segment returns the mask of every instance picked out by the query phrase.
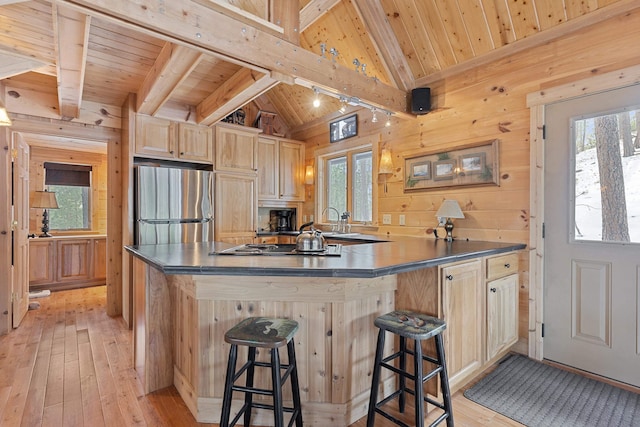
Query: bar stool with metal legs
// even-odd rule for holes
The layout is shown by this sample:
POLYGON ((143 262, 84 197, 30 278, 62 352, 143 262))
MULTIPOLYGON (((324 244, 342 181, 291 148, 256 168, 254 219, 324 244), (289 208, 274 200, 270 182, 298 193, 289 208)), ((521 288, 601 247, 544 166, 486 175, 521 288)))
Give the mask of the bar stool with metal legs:
POLYGON ((444 411, 430 426, 436 426, 446 419, 447 427, 454 427, 450 392, 446 367, 442 333, 446 327, 445 322, 437 318, 423 314, 402 310, 397 310, 383 315, 375 319, 374 323, 379 329, 367 421, 367 427, 373 427, 376 413, 381 415, 398 425, 408 427, 407 424, 383 410, 383 406, 393 399, 398 398, 400 414, 404 412, 405 406, 406 393, 413 394, 415 401, 415 426, 424 427, 424 402, 429 403, 444 411), (399 375, 398 389, 378 402, 377 394, 381 375, 381 368, 385 368, 399 375), (443 399, 442 403, 423 394, 423 383, 439 374, 443 399), (387 357, 383 355, 386 331, 399 336, 400 347, 398 351, 387 357), (421 341, 426 340, 434 337, 436 346, 436 359, 422 353, 421 341), (406 366, 407 354, 413 355, 414 367, 413 372, 407 371, 406 366), (422 361, 427 361, 437 366, 431 371, 424 374, 422 361), (407 349, 406 339, 413 339, 415 343, 414 350, 407 349), (407 387, 406 379, 413 381, 414 389, 407 387), (399 358, 398 368, 389 362, 399 358))
POLYGON ((298 379, 293 336, 298 328, 298 322, 288 319, 257 317, 252 317, 244 320, 225 333, 225 341, 231 344, 226 376, 220 427, 232 427, 244 414, 244 426, 249 427, 252 408, 269 409, 274 411, 274 427, 284 427, 284 412, 292 413, 288 426, 302 427, 302 417, 298 379), (255 367, 271 367, 272 389, 262 389, 254 387, 254 379, 255 367), (234 391, 245 393, 243 405, 233 420, 229 421, 231 410, 232 396, 234 391), (290 375, 293 400, 293 407, 284 407, 282 397, 282 388, 290 375), (248 361, 236 372, 237 353, 239 345, 248 346, 248 361), (256 348, 270 348, 271 363, 256 361, 256 348), (272 396, 273 404, 254 402, 253 394, 272 396), (287 345, 288 364, 280 364, 279 348, 287 345), (246 385, 236 385, 236 381, 246 372, 246 385))

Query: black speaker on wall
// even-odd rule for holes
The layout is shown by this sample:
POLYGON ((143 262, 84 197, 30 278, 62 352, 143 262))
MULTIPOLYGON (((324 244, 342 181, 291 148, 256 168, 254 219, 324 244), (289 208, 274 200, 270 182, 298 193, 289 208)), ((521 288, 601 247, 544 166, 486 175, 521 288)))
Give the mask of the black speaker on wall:
POLYGON ((414 114, 421 115, 426 114, 431 110, 430 88, 426 87, 422 88, 416 88, 412 90, 411 95, 411 112, 414 114))

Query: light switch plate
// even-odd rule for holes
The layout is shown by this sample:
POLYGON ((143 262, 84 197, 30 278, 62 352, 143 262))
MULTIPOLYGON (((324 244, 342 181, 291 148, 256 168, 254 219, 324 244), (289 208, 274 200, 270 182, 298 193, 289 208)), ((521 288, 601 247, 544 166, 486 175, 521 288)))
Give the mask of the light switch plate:
POLYGON ((383 224, 386 225, 390 225, 391 223, 391 214, 383 214, 383 224))
POLYGON ((400 215, 399 216, 399 225, 404 226, 405 224, 405 216, 406 215, 402 214, 400 215))

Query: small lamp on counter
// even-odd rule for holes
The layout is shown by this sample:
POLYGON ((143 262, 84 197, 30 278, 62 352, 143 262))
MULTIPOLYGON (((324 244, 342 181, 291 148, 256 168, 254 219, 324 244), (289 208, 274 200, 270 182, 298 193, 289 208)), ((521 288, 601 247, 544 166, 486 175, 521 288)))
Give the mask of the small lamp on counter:
POLYGON ((449 242, 453 241, 452 233, 454 226, 451 220, 452 218, 461 219, 465 217, 457 201, 453 200, 444 200, 442 204, 436 213, 436 217, 441 218, 448 218, 444 226, 446 233, 445 240, 449 242))
POLYGON ((48 209, 58 209, 57 198, 56 200, 55 192, 50 192, 45 190, 43 191, 35 191, 33 197, 31 204, 31 208, 39 208, 44 209, 42 221, 42 234, 38 237, 53 237, 49 232, 49 222, 48 209))
POLYGON ((390 149, 384 148, 381 152, 378 174, 384 176, 384 192, 387 193, 387 176, 393 174, 394 170, 393 169, 393 164, 390 149))

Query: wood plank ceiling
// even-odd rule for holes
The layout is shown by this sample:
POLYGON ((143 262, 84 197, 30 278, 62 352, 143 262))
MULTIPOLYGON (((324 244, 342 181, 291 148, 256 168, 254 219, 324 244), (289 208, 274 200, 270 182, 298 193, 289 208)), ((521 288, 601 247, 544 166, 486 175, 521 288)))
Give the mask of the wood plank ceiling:
POLYGON ((476 65, 482 58, 502 53, 539 34, 560 35, 566 29, 597 23, 599 17, 637 7, 637 2, 625 0, 302 0, 290 11, 291 2, 267 0, 185 0, 173 3, 150 0, 38 0, 24 1, 0 0, 0 82, 4 84, 9 112, 21 112, 39 101, 50 116, 72 121, 97 105, 119 107, 131 92, 137 94, 137 108, 142 113, 210 125, 251 101, 260 109, 277 112, 282 134, 290 133, 310 123, 336 115, 339 99, 321 94, 322 107, 312 108, 313 85, 329 92, 355 96, 370 105, 406 116, 407 92, 449 72, 476 65), (12 102, 11 93, 32 98, 31 102, 12 102))

